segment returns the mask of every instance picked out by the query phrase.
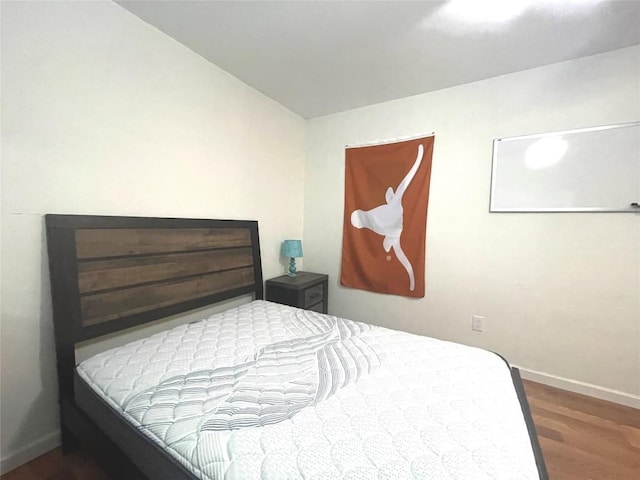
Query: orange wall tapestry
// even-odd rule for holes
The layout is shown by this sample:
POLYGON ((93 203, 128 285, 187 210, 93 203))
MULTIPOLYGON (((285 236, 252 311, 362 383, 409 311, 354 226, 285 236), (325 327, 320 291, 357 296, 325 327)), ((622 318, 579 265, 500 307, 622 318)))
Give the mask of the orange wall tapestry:
POLYGON ((375 292, 414 297, 425 297, 425 252, 427 209, 434 139, 432 135, 421 138, 372 146, 347 147, 345 154, 345 203, 341 276, 341 285, 375 292))

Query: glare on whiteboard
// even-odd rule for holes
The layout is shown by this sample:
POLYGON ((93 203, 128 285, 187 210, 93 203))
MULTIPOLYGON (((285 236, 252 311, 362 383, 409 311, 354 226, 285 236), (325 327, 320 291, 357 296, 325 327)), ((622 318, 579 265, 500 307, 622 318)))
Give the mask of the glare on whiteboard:
POLYGON ((509 21, 517 17, 523 13, 535 3, 530 0, 485 0, 481 2, 474 0, 451 0, 442 7, 442 12, 445 16, 471 23, 500 23, 509 21))
POLYGON ((566 153, 568 148, 568 142, 563 139, 561 135, 556 137, 545 137, 538 140, 527 148, 524 161, 527 168, 536 170, 550 167, 558 163, 566 153))

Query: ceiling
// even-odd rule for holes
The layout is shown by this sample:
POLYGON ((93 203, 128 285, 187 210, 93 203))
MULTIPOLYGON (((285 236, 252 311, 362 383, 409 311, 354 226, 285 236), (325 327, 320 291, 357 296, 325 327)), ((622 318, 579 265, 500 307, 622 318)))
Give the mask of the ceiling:
POLYGON ((118 4, 239 79, 305 118, 310 118, 471 82, 556 62, 599 53, 640 43, 640 2, 633 0, 455 0, 447 1, 220 1, 116 0, 118 4))

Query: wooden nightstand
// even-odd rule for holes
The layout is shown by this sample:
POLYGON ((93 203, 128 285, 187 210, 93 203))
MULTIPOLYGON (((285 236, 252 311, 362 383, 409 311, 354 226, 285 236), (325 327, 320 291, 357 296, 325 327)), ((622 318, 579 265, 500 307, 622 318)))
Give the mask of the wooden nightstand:
POLYGON ((328 313, 328 275, 301 271, 303 272, 297 272, 297 277, 290 277, 286 275, 270 279, 266 281, 266 300, 274 302, 324 313, 328 313))

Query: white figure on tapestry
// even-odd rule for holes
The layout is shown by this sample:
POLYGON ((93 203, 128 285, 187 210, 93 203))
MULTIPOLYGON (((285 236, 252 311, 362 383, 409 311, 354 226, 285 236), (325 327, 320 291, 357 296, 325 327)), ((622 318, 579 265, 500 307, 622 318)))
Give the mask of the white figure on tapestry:
POLYGON ((413 267, 403 251, 401 246, 400 239, 403 228, 403 213, 402 198, 410 183, 413 179, 422 161, 424 150, 423 145, 419 144, 415 162, 394 193, 393 187, 388 187, 385 194, 386 203, 370 210, 354 210, 351 215, 351 224, 357 229, 367 228, 384 237, 383 242, 383 247, 386 253, 393 249, 398 259, 405 269, 409 277, 410 291, 415 290, 415 277, 413 267))

